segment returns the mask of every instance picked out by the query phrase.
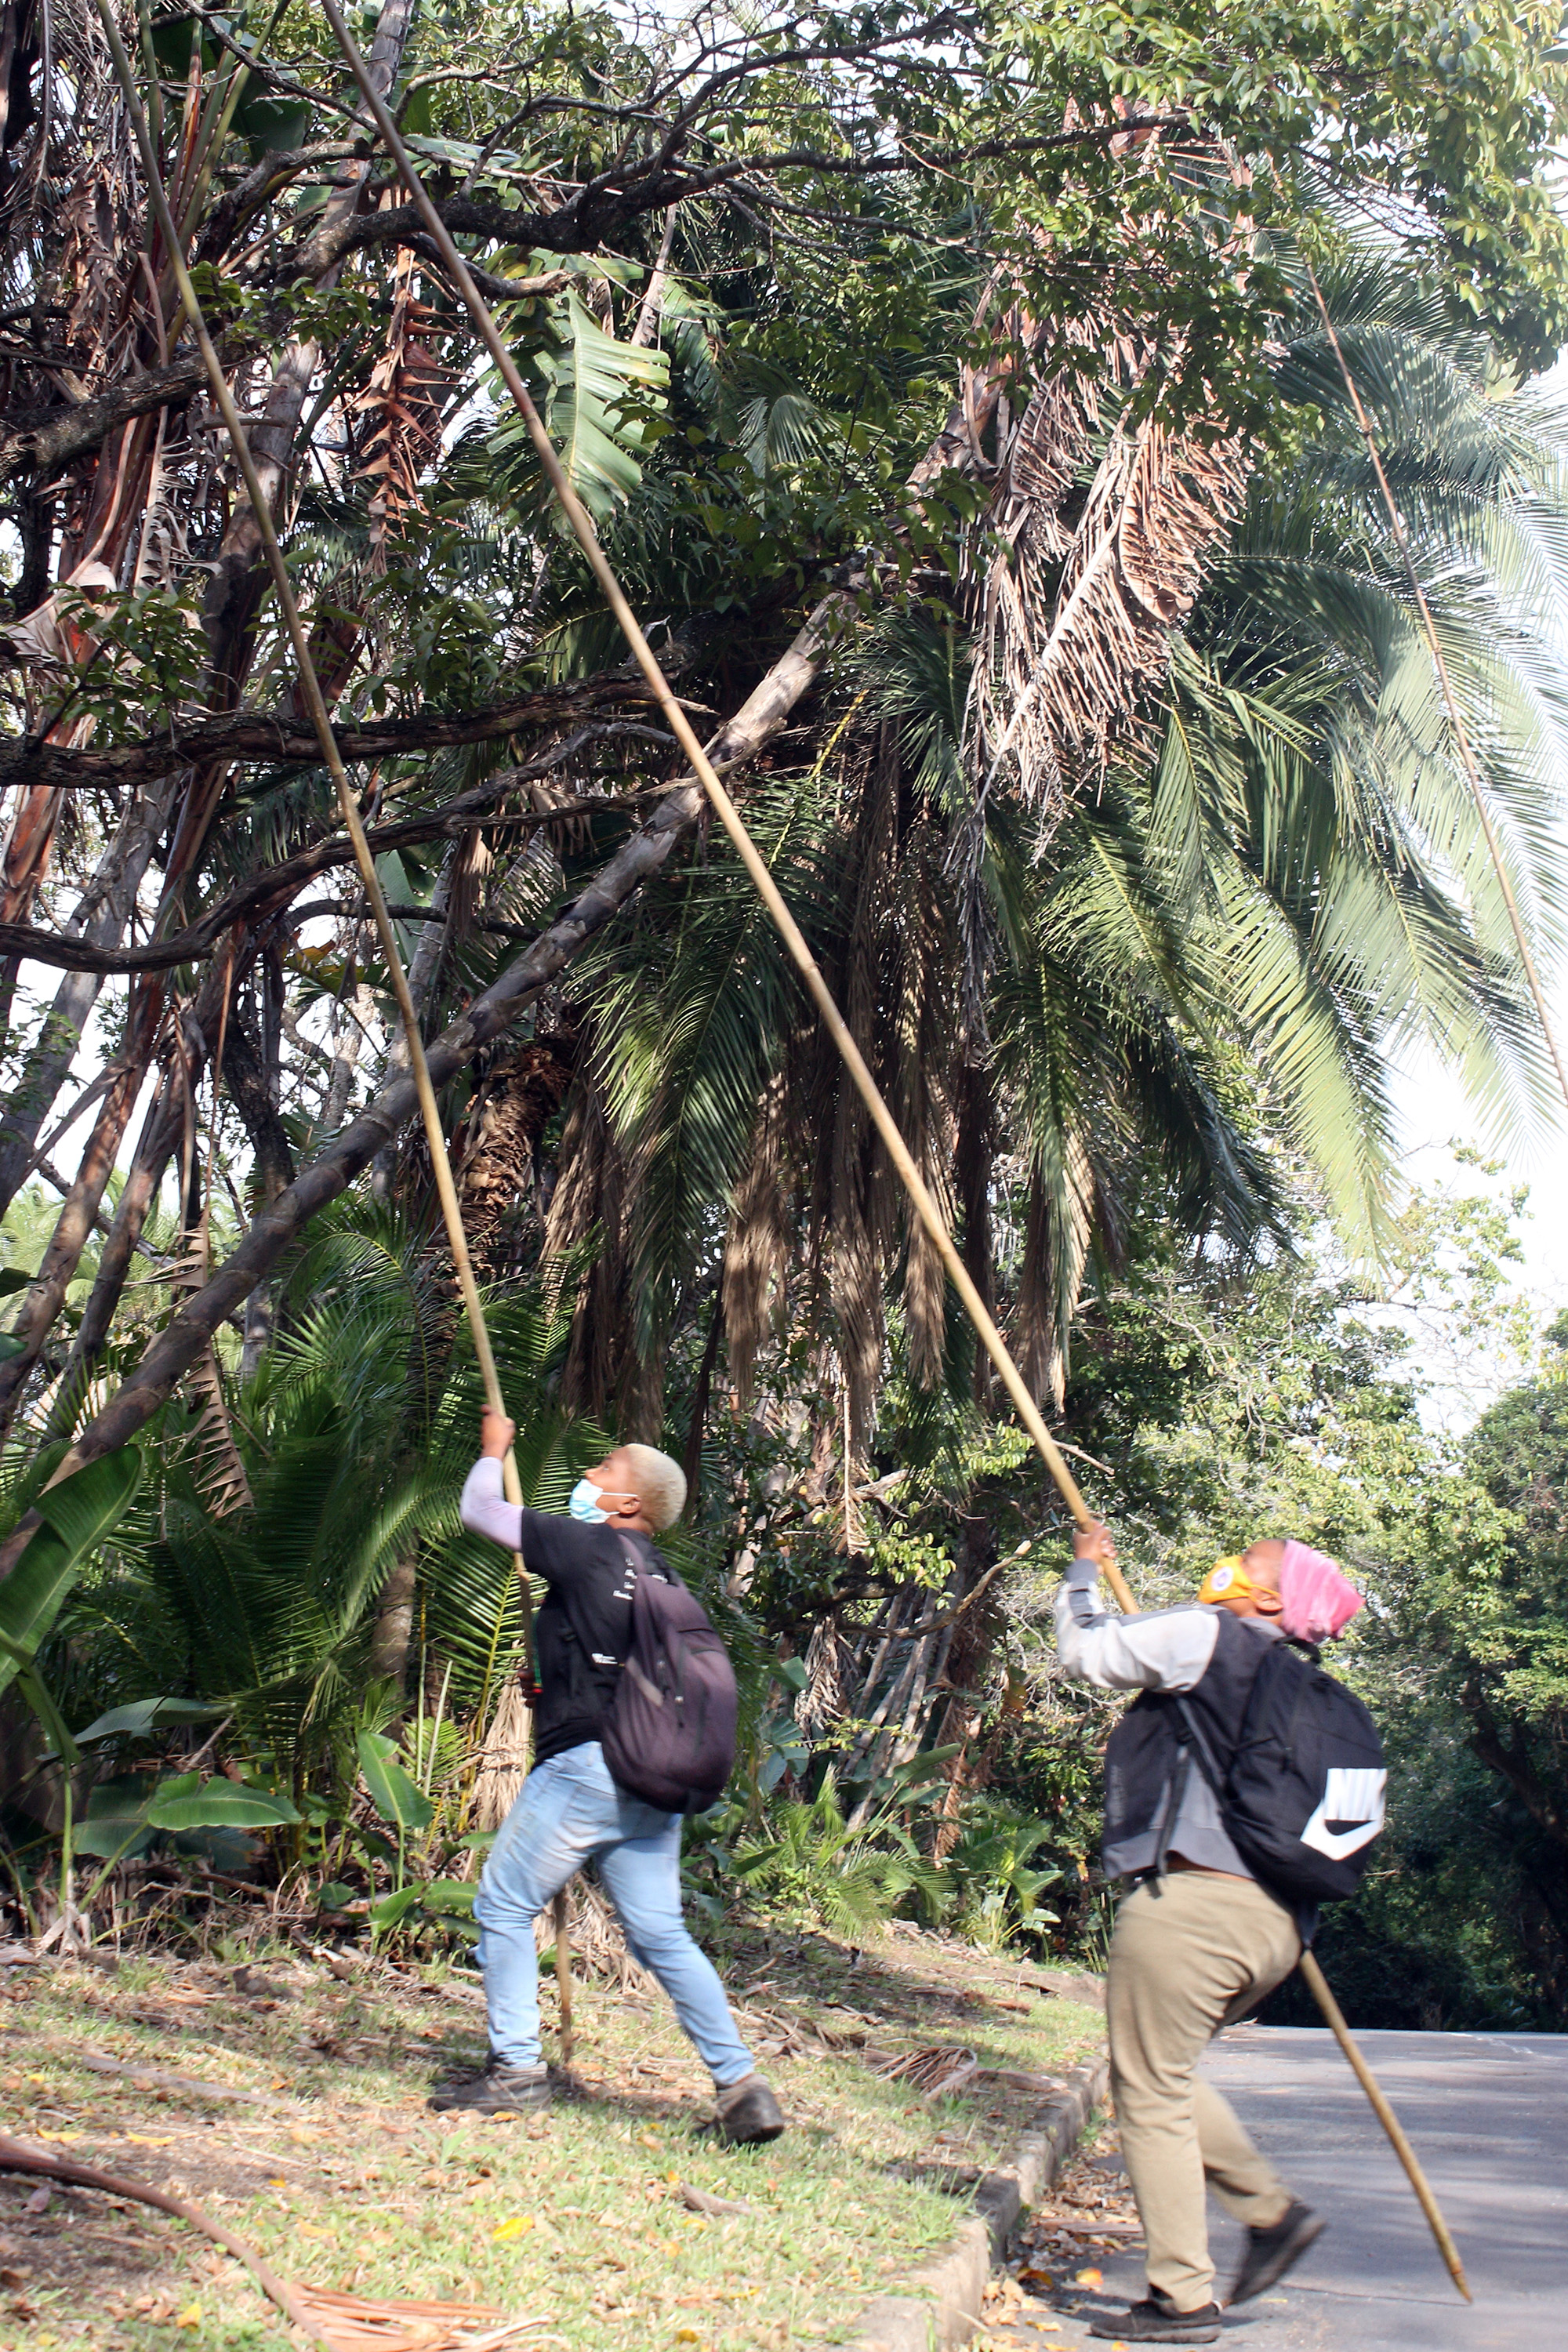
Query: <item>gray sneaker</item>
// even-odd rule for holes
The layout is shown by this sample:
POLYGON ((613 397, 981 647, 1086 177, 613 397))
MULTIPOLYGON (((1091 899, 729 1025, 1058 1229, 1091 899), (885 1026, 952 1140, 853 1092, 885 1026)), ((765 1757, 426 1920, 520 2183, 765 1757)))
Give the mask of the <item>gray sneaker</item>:
POLYGON ((755 2072, 736 2083, 715 2090, 719 2137, 728 2145, 748 2145, 768 2142, 782 2135, 787 2123, 768 2084, 755 2072))
POLYGON ((549 2070, 543 2063, 531 2067, 511 2065, 492 2054, 484 2069, 475 2076, 438 2085, 426 2101, 429 2108, 438 2111, 458 2111, 492 2116, 506 2113, 520 2113, 547 2106, 554 2095, 549 2070))
POLYGON ((1279 2221, 1267 2229, 1250 2228, 1241 2266, 1227 2299, 1231 2306, 1252 2299, 1280 2280, 1322 2233, 1326 2222, 1299 2200, 1293 2200, 1279 2221))

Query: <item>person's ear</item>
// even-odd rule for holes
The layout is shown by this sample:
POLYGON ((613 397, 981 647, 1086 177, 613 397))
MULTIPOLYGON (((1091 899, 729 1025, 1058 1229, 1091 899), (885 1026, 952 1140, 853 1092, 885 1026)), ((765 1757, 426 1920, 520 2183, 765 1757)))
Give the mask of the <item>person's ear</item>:
POLYGON ((1281 1614, 1282 1603, 1279 1593, 1272 1588, 1263 1583, 1258 1583, 1254 1586, 1252 1597, 1255 1609, 1259 1615, 1273 1618, 1281 1614))

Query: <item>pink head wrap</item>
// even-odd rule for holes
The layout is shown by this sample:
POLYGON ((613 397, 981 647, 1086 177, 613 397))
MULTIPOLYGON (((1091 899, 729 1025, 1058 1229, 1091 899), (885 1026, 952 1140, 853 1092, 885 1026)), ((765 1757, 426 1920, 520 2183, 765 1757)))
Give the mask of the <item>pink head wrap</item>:
POLYGON ((1317 1644, 1336 1635, 1363 1604, 1363 1598, 1329 1557, 1292 1538, 1285 1541, 1279 1578, 1280 1622, 1286 1634, 1317 1644))

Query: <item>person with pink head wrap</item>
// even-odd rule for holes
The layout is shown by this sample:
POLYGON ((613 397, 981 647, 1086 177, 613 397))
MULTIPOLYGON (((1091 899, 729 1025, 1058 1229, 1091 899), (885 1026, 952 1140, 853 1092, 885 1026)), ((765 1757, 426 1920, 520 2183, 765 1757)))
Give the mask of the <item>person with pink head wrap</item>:
POLYGON ((1279 1570, 1279 1622, 1286 1636, 1318 1645, 1337 1635, 1363 1604, 1363 1597, 1328 1556, 1296 1539, 1286 1539, 1281 1546, 1279 1570))
POLYGON ((1300 1540, 1266 1538, 1214 1564, 1193 1603, 1130 1616, 1102 1612, 1096 1597, 1098 1571, 1116 1556, 1108 1532, 1097 1524, 1080 1528, 1055 1610, 1058 1654, 1066 1671, 1102 1688, 1139 1695, 1113 1731, 1106 1754, 1105 1875, 1124 1886, 1109 1954, 1107 2003, 1112 2086, 1122 2153, 1146 2235, 1147 2294, 1129 2308, 1095 2314, 1089 2332, 1123 2344, 1208 2344, 1219 2339, 1222 2315, 1205 2226, 1205 2190, 1211 2187, 1247 2230, 1242 2259, 1226 2300, 1243 2304, 1278 2284, 1315 2242, 1325 2222, 1292 2192, 1197 2065, 1213 2033, 1250 2011, 1295 1968, 1312 1923, 1258 1877, 1230 1835, 1217 1793, 1177 1738, 1180 1706, 1192 1710, 1217 1753, 1232 1755, 1242 1736, 1249 1694, 1266 1656, 1284 1640, 1320 1644, 1341 1632, 1363 1601, 1332 1559, 1300 1540))

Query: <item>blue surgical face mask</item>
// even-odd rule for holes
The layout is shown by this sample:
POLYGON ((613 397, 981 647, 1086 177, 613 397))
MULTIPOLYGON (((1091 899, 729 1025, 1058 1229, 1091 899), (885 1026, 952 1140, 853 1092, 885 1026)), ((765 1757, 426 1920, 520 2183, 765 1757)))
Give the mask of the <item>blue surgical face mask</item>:
POLYGON ((568 1508, 573 1519, 590 1524, 605 1524, 609 1515, 598 1506, 603 1490, 584 1477, 577 1483, 570 1496, 568 1508))

